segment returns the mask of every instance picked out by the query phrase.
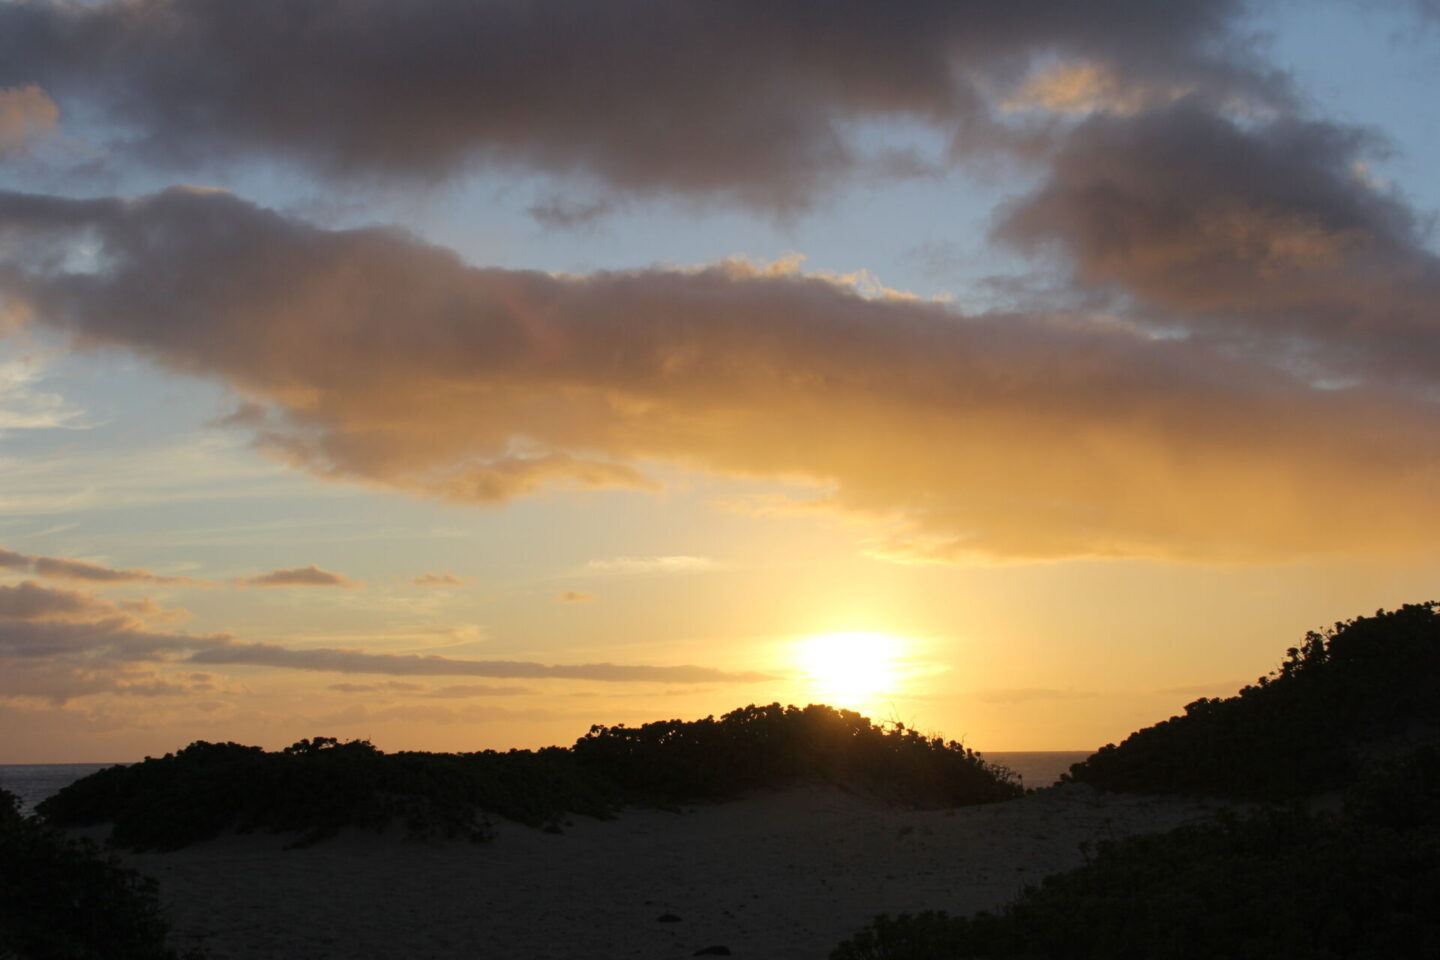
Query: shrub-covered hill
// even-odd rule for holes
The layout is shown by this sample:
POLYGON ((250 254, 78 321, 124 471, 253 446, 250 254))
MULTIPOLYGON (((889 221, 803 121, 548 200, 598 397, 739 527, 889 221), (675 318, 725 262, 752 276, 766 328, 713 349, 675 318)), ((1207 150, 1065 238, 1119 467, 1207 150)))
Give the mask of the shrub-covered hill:
POLYGON ((0 788, 0 957, 34 960, 103 960, 122 957, 128 960, 178 960, 179 955, 166 945, 167 927, 159 915, 154 882, 120 866, 113 858, 102 856, 91 842, 71 837, 19 812, 17 796, 0 788))
POLYGON ((216 836, 228 828, 298 832, 298 843, 314 842, 347 827, 379 828, 398 819, 413 836, 441 835, 483 840, 489 835, 486 813, 553 830, 567 813, 607 818, 626 804, 666 806, 684 802, 729 799, 751 789, 820 781, 919 805, 963 805, 1009 799, 1023 792, 1013 774, 957 743, 923 736, 902 726, 881 727, 855 712, 820 705, 783 707, 779 704, 741 708, 716 719, 659 721, 636 727, 596 725, 570 748, 443 754, 413 752, 383 753, 364 741, 304 740, 277 753, 233 743, 196 742, 174 754, 102 770, 69 786, 39 805, 39 814, 63 827, 113 822, 112 843, 138 849, 173 849, 216 836))
POLYGON ((1341 788, 1359 777, 1366 757, 1380 747, 1435 731, 1440 722, 1440 614, 1434 601, 1340 623, 1324 633, 1309 632, 1300 646, 1289 649, 1279 669, 1227 699, 1202 698, 1186 706, 1184 714, 1133 733, 1118 746, 1108 745, 1072 768, 1068 777, 1107 790, 1165 793, 1177 792, 1257 799, 1296 798, 1341 788))

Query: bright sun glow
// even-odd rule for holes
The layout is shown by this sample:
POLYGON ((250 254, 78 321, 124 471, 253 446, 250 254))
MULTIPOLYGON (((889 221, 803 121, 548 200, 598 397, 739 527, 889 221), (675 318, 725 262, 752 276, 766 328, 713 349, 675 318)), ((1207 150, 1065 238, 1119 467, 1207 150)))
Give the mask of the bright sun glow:
POLYGON ((898 669, 897 659, 904 651, 904 641, 892 635, 870 632, 825 633, 805 638, 796 646, 795 657, 797 664, 807 677, 814 693, 833 705, 857 707, 878 694, 894 691, 898 669))

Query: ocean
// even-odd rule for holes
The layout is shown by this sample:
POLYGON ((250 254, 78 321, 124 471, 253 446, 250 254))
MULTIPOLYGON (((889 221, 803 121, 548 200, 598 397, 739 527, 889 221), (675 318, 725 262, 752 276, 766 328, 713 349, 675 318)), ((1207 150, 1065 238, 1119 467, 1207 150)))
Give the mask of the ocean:
POLYGON ((1003 765, 1020 774, 1025 788, 1037 788, 1049 786, 1057 782, 1062 774, 1068 772, 1070 766, 1083 760, 1093 751, 1041 751, 1001 752, 979 751, 986 761, 1003 765))
POLYGON ((29 813, 36 804, 73 782, 99 770, 115 765, 107 763, 72 763, 68 764, 0 764, 0 786, 20 797, 22 812, 29 813))
MULTIPOLYGON (((113 764, 99 763, 74 763, 70 764, 0 764, 0 786, 20 796, 22 812, 30 812, 35 805, 74 781, 113 764)), ((1026 787, 1041 787, 1053 784, 1070 766, 1089 755, 1088 751, 1029 751, 1025 752, 994 752, 982 753, 987 761, 1001 764, 1020 774, 1026 787)))

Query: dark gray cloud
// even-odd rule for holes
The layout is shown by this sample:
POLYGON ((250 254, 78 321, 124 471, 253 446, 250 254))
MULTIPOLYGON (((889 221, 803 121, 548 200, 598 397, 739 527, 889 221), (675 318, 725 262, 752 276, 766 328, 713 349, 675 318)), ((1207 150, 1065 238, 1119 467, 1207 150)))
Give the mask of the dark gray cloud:
POLYGON ((58 707, 76 699, 102 694, 122 696, 176 697, 206 692, 209 685, 172 680, 144 667, 131 663, 105 661, 73 662, 48 660, 0 660, 0 703, 9 698, 43 699, 58 707))
POLYGON ((136 662, 173 660, 195 649, 228 644, 232 638, 224 634, 195 636, 147 630, 130 617, 117 616, 84 622, 40 621, 0 621, 0 659, 60 659, 79 656, 110 661, 136 662))
POLYGON ((356 585, 353 581, 342 575, 321 569, 313 565, 301 568, 281 569, 243 579, 241 584, 257 587, 290 587, 294 586, 315 587, 337 587, 348 588, 356 585))
POLYGON ((26 555, 0 548, 0 569, 28 569, 31 563, 31 558, 26 555))
POLYGON ((529 207, 527 211, 536 222, 543 226, 556 229, 581 230, 590 228, 614 209, 614 203, 608 199, 582 201, 562 196, 552 196, 529 207))
POLYGON ((996 234, 1031 249, 1053 247, 1074 265, 1076 281, 1084 287, 1110 287, 1134 298, 1163 324, 1270 345, 1273 356, 1290 352, 1323 370, 1348 372, 1367 367, 1389 378, 1406 373, 1428 384, 1440 370, 1440 261, 1427 249, 1425 229, 1412 210, 1365 175, 1364 157, 1378 147, 1366 131, 1325 123, 1286 119, 1243 123, 1217 115, 1190 101, 1131 117, 1100 115, 1081 123, 1059 152, 1047 182, 1011 210, 996 234))
POLYGON ((888 5, 781 0, 605 0, 494 0, 131 0, 83 4, 35 0, 0 5, 0 88, 36 85, 68 111, 94 111, 125 132, 130 148, 150 162, 183 165, 261 154, 296 159, 328 172, 435 177, 482 161, 557 173, 582 172, 624 189, 730 193, 761 203, 796 204, 856 166, 881 166, 857 155, 848 128, 868 118, 907 118, 958 134, 966 144, 996 138, 995 97, 1020 80, 1035 57, 1097 62, 1130 87, 1199 87, 1215 98, 1276 97, 1280 83, 1247 63, 1231 35, 1239 0, 1099 0, 1081 5, 1065 0, 920 0, 888 5))
POLYGON ((401 676, 480 676, 496 678, 544 678, 592 680, 610 682, 753 682, 772 678, 760 673, 734 673, 698 666, 662 666, 601 663, 566 665, 504 660, 490 661, 465 660, 431 655, 370 653, 361 651, 319 648, 296 649, 263 643, 230 643, 198 650, 189 659, 190 663, 264 666, 313 671, 401 676))
POLYGON ((66 590, 58 590, 44 587, 32 581, 25 581, 15 586, 0 585, 0 619, 25 620, 48 620, 95 616, 116 611, 115 607, 88 594, 66 590))
POLYGON ((725 474, 808 479, 831 490, 824 504, 887 522, 876 552, 914 560, 1124 555, 1227 559, 1423 548, 1440 532, 1432 500, 1440 480, 1440 421, 1429 398, 1393 389, 1385 375, 1342 389, 1320 389, 1267 356, 1242 357, 1192 338, 1157 337, 1134 324, 1056 314, 972 315, 896 296, 865 297, 838 281, 731 262, 699 270, 650 270, 571 277, 466 266, 453 254, 391 231, 324 231, 220 193, 174 190, 125 202, 0 194, 0 235, 12 240, 0 265, 0 292, 86 347, 124 347, 180 371, 223 379, 252 405, 242 423, 271 454, 327 478, 363 481, 458 501, 491 503, 553 487, 654 487, 632 464, 652 459, 725 474), (95 245, 103 270, 76 273, 35 251, 80 241, 95 245))

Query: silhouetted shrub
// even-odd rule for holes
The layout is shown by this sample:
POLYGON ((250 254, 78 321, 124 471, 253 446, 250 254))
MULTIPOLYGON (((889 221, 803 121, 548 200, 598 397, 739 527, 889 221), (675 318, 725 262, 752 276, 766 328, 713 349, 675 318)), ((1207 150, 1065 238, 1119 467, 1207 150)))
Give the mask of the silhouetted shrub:
POLYGON ((746 790, 811 780, 837 784, 913 804, 964 805, 1009 799, 1024 793, 1013 773, 956 742, 926 737, 899 724, 887 729, 854 712, 816 704, 801 708, 773 703, 764 707, 751 705, 723 715, 690 722, 675 720, 648 723, 636 728, 596 726, 572 748, 579 762, 616 780, 627 790, 645 796, 676 801, 728 798, 746 790))
POLYGON ((277 753, 232 743, 196 742, 178 752, 127 766, 108 768, 68 786, 39 805, 40 814, 61 826, 113 822, 112 843, 126 847, 172 849, 215 837, 227 828, 297 832, 297 845, 315 842, 348 827, 379 829, 399 819, 412 835, 485 839, 491 831, 481 812, 552 830, 569 813, 608 818, 626 804, 669 806, 679 802, 729 798, 756 787, 777 787, 810 780, 834 783, 909 803, 957 805, 1007 799, 1023 792, 1013 774, 957 743, 928 738, 898 725, 886 730, 854 712, 813 705, 802 709, 771 704, 695 721, 664 721, 635 728, 595 726, 572 747, 451 754, 412 752, 383 754, 367 742, 322 737, 301 741, 277 753))
POLYGON ((178 960, 178 955, 165 944, 167 927, 158 914, 154 881, 121 867, 115 859, 101 856, 92 842, 67 836, 34 818, 21 817, 16 796, 0 788, 0 957, 34 960, 178 960))
POLYGON ((1186 713, 1133 733, 1117 747, 1112 743, 1073 767, 1067 777, 1104 789, 1139 792, 1212 794, 1262 799, 1294 798, 1343 787, 1360 775, 1367 745, 1440 721, 1440 616, 1433 601, 1340 623, 1324 634, 1310 632, 1300 646, 1290 649, 1278 670, 1226 699, 1201 698, 1186 706, 1186 713))
MULTIPOLYGON (((832 960, 950 960, 963 957, 1188 960, 1207 958, 1388 958, 1440 956, 1440 839, 1431 810, 1429 826, 1397 828, 1383 804, 1370 806, 1365 817, 1312 814, 1300 808, 1260 810, 1245 816, 1223 815, 1213 822, 1184 826, 1168 833, 1103 843, 1086 866, 1049 877, 1002 910, 955 918, 936 912, 880 918, 832 951, 832 960)), ((1381 792, 1366 792, 1376 802, 1381 792)))

